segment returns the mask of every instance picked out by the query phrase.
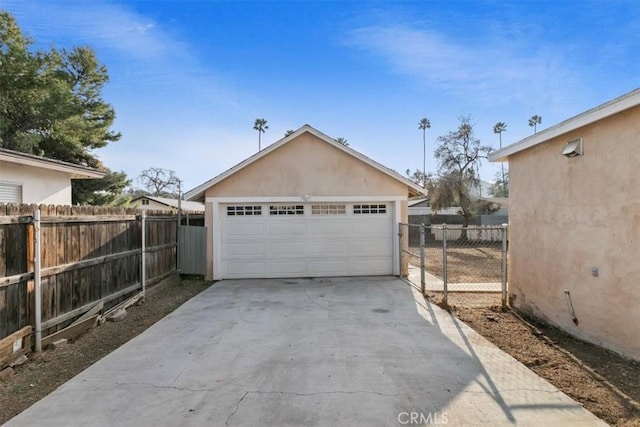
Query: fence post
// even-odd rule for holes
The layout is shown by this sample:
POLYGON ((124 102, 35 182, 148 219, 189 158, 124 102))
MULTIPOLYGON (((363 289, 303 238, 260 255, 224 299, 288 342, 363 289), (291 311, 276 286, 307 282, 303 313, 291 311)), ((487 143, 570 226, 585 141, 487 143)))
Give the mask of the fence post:
POLYGON ((421 285, 421 291, 424 296, 425 293, 425 287, 426 289, 425 280, 425 269, 426 265, 425 258, 425 227, 424 223, 421 223, 419 231, 420 256, 420 267, 421 271, 420 275, 421 285))
POLYGON ((34 237, 35 241, 34 248, 34 279, 35 287, 34 318, 35 340, 34 348, 36 352, 42 352, 42 302, 41 279, 41 240, 40 217, 40 210, 35 208, 33 215, 34 237))
POLYGON ((443 302, 445 306, 448 306, 448 284, 447 261, 447 227, 446 223, 442 223, 443 245, 443 302))
POLYGON ((502 256, 501 275, 501 281, 502 303, 502 309, 506 308, 507 304, 507 247, 508 225, 506 224, 502 224, 502 251, 501 258, 502 256))
POLYGON ((141 277, 142 295, 143 299, 145 297, 146 283, 146 215, 145 210, 142 210, 141 221, 141 277))
POLYGON ((398 275, 403 278, 403 272, 402 268, 403 264, 402 262, 403 256, 403 232, 402 227, 403 225, 400 221, 398 229, 398 235, 399 249, 398 254, 399 270, 398 270, 400 274, 398 275))

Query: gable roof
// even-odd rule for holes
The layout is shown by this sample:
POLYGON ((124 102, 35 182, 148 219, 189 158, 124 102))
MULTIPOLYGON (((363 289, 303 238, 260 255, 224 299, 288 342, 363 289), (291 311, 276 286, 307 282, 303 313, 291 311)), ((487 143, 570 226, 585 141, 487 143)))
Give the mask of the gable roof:
MULTIPOLYGON (((175 209, 178 209, 178 199, 162 197, 143 195, 144 196, 139 196, 133 199, 131 202, 137 201, 145 198, 175 209)), ((183 211, 196 212, 204 212, 205 208, 203 203, 199 202, 183 200, 181 202, 181 208, 183 211)))
POLYGON ((38 156, 7 149, 0 148, 0 161, 51 170, 70 174, 72 179, 94 179, 105 177, 105 172, 93 168, 38 156))
POLYGON ((185 193, 185 199, 192 200, 198 200, 202 198, 206 190, 262 158, 305 133, 311 134, 323 141, 367 164, 372 167, 407 186, 416 195, 424 194, 424 189, 417 184, 405 177, 347 146, 338 142, 334 139, 321 132, 309 125, 306 124, 288 136, 283 138, 248 158, 224 172, 185 193))
POLYGON ((547 141, 554 138, 626 110, 640 105, 640 87, 630 92, 571 118, 553 126, 489 154, 489 160, 493 162, 500 162, 508 160, 508 157, 512 155, 547 141))

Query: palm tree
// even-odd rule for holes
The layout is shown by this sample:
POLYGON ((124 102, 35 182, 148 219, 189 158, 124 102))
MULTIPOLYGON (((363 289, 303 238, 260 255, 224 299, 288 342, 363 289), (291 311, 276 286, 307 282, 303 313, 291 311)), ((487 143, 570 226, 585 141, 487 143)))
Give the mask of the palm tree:
POLYGON ((267 120, 263 118, 259 118, 255 120, 253 128, 254 130, 258 131, 259 139, 259 152, 261 149, 261 134, 267 132, 265 131, 269 128, 267 124, 267 120))
POLYGON ((341 144, 345 146, 349 146, 349 143, 348 143, 346 138, 342 137, 338 137, 337 139, 336 137, 336 141, 341 144))
POLYGON ((534 135, 537 131, 537 124, 541 124, 542 122, 542 117, 537 115, 533 115, 529 120, 529 126, 534 128, 534 135))
POLYGON ((423 131, 423 177, 424 181, 423 183, 423 187, 426 188, 426 129, 430 128, 431 127, 429 119, 425 117, 426 118, 422 118, 419 122, 419 129, 423 131))
POLYGON ((286 137, 294 133, 296 131, 292 130, 287 130, 284 135, 286 137))
MULTIPOLYGON (((502 122, 499 122, 494 125, 493 130, 494 133, 499 134, 499 144, 500 150, 502 147, 502 141, 501 136, 502 132, 506 131, 507 127, 506 123, 502 122)), ((502 161, 501 164, 502 180, 503 190, 506 195, 506 186, 505 179, 504 164, 502 161)))

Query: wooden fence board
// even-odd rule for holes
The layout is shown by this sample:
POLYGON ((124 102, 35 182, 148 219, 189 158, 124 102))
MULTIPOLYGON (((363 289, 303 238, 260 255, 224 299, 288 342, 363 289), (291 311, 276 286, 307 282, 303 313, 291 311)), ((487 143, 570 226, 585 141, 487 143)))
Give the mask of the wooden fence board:
MULTIPOLYGON (((141 220, 136 210, 117 208, 40 205, 0 205, 0 339, 33 322, 34 310, 33 273, 34 265, 32 251, 33 239, 32 212, 39 207, 41 214, 41 249, 42 319, 44 323, 61 317, 66 320, 43 330, 43 336, 58 331, 74 320, 66 315, 98 301, 105 301, 105 310, 125 300, 140 286, 141 266, 141 220)), ((177 271, 177 218, 164 213, 148 212, 146 227, 147 243, 146 263, 148 283, 155 283, 177 271)))

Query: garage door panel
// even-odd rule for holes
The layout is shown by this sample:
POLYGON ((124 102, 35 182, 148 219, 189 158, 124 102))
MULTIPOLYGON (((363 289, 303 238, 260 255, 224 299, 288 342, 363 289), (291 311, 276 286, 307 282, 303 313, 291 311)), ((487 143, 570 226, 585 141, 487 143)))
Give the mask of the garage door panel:
POLYGON ((308 235, 313 236, 339 235, 346 236, 348 233, 348 224, 346 220, 325 219, 324 221, 310 220, 307 224, 308 235))
POLYGON ((223 259, 226 260, 238 259, 255 258, 262 258, 266 255, 265 247, 265 243, 261 241, 256 241, 252 242, 227 242, 223 247, 223 259))
POLYGON ((268 258, 275 258, 279 259, 284 258, 304 258, 306 255, 306 251, 307 243, 303 240, 298 241, 282 241, 268 242, 266 256, 268 258))
POLYGON ((308 276, 307 268, 308 264, 306 260, 297 261, 295 260, 282 260, 280 261, 272 261, 268 263, 268 272, 271 277, 282 277, 286 276, 291 277, 301 277, 308 276))
POLYGON ((334 259, 332 260, 315 260, 310 263, 310 274, 318 276, 327 276, 348 275, 349 269, 349 262, 346 260, 338 260, 334 259))
POLYGON ((252 238, 264 235, 264 223, 253 221, 239 220, 237 221, 228 221, 223 224, 223 238, 228 238, 230 239, 242 237, 250 237, 252 238))
POLYGON ((356 217, 352 222, 350 229, 351 234, 356 235, 364 235, 387 236, 391 237, 392 233, 392 228, 389 226, 391 222, 390 222, 389 218, 363 219, 356 217))
POLYGON ((223 277, 232 278, 257 277, 266 277, 265 261, 252 261, 248 260, 243 262, 233 261, 228 261, 224 263, 223 272, 223 277))
MULTIPOLYGON (((345 203, 347 214, 325 215, 313 215, 310 203, 305 206, 304 215, 287 216, 265 215, 227 217, 225 204, 221 209, 222 220, 220 266, 223 278, 311 277, 361 275, 384 275, 393 273, 393 224, 390 207, 386 214, 353 214, 353 203, 345 203)), ((265 211, 266 203, 261 209, 265 211)))
POLYGON ((308 242, 309 251, 309 255, 313 257, 334 257, 341 256, 345 257, 348 256, 349 244, 347 239, 341 240, 332 240, 325 239, 321 240, 312 240, 308 242))
POLYGON ((364 258, 352 259, 350 263, 350 269, 349 273, 355 275, 370 275, 389 274, 389 272, 392 267, 392 257, 376 257, 374 258, 364 258))
POLYGON ((349 242, 349 253, 353 256, 359 257, 364 256, 388 256, 390 243, 390 238, 369 238, 365 239, 351 239, 349 242))
POLYGON ((304 236, 306 233, 306 221, 292 221, 280 222, 283 220, 271 220, 266 224, 267 230, 267 235, 274 237, 300 236, 304 236))

